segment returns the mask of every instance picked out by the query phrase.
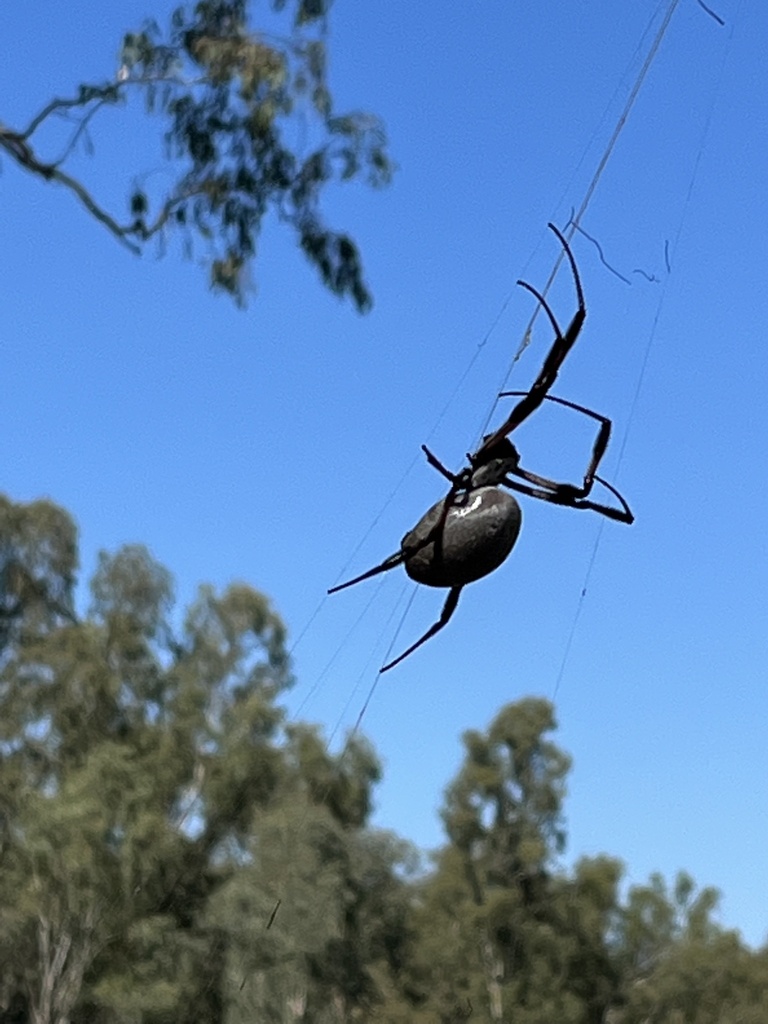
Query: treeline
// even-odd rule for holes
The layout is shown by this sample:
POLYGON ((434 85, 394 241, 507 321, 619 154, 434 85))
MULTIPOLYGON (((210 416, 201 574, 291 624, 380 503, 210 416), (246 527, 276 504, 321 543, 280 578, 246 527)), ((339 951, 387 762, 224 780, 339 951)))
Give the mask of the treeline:
POLYGON ((139 545, 101 556, 90 586, 91 604, 84 618, 76 614, 72 597, 78 560, 75 526, 67 513, 46 500, 22 506, 0 498, 0 1020, 5 1024, 338 1024, 355 1021, 555 1024, 764 1024, 768 1019, 768 948, 755 952, 714 922, 718 894, 681 874, 669 885, 659 876, 620 895, 621 862, 609 856, 581 859, 569 873, 558 864, 566 840, 562 810, 570 761, 551 739, 556 722, 549 702, 529 698, 502 708, 486 732, 466 732, 464 763, 444 796, 445 844, 425 870, 408 842, 369 826, 372 795, 381 771, 370 745, 355 737, 341 755, 330 755, 316 727, 288 722, 279 702, 292 681, 283 625, 265 597, 242 583, 219 593, 204 587, 182 618, 174 609, 171 576, 139 545))

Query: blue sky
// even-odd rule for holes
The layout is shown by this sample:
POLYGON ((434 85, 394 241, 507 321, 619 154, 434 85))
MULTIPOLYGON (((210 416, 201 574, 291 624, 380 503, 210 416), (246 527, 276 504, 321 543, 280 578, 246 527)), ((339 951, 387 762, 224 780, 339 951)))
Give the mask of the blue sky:
MULTIPOLYGON (((100 550, 143 541, 176 576, 180 601, 191 600, 198 583, 245 579, 271 597, 294 637, 298 682, 289 707, 340 736, 355 721, 412 586, 396 571, 324 600, 327 586, 379 562, 445 488, 419 455, 422 441, 455 469, 475 442, 532 311, 533 299, 513 284, 520 275, 542 288, 558 251, 546 221, 566 222, 593 175, 665 4, 603 0, 566 4, 490 0, 470 5, 337 0, 331 20, 331 85, 339 109, 368 108, 384 118, 398 171, 390 189, 377 193, 351 184, 328 195, 327 217, 359 240, 376 305, 366 318, 325 292, 289 237, 270 224, 262 235, 254 296, 245 312, 206 291, 205 272, 171 245, 164 259, 131 257, 64 192, 27 177, 4 160, 2 170, 3 489, 16 501, 47 495, 69 509, 80 524, 85 578, 100 550)), ((631 881, 683 868, 724 892, 721 919, 756 944, 768 934, 768 841, 766 453, 766 203, 768 120, 764 99, 768 7, 718 0, 723 29, 692 0, 683 0, 583 222, 631 287, 609 273, 586 238, 574 240, 589 307, 586 326, 560 377, 556 393, 612 416, 616 431, 603 471, 628 497, 637 518, 633 527, 605 523, 583 603, 579 600, 600 524, 597 517, 524 499, 524 526, 516 549, 498 573, 467 588, 449 628, 380 682, 362 724, 386 765, 375 820, 427 848, 441 842, 438 804, 461 759, 460 732, 485 727, 502 704, 534 693, 557 701, 558 743, 575 758, 566 807, 570 857, 606 851, 625 860, 631 881)), ((21 127, 49 98, 113 76, 121 34, 170 8, 143 0, 51 6, 43 26, 36 5, 5 5, 0 12, 6 51, 0 69, 4 122, 21 127)), ((76 154, 72 167, 105 203, 120 211, 135 173, 163 167, 159 130, 134 107, 107 112, 94 126, 95 155, 76 154)), ((515 434, 527 464, 547 475, 579 479, 593 438, 589 422, 550 406, 515 434)), ((435 619, 445 594, 421 589, 394 646, 401 651, 435 619)), ((551 339, 543 318, 509 386, 529 386, 551 339)), ((562 272, 550 297, 563 323, 575 311, 572 282, 562 272)))

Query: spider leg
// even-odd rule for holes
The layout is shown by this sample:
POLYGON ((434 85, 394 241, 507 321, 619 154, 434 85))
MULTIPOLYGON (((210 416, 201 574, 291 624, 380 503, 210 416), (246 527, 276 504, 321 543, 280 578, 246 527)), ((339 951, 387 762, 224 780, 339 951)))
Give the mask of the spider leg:
POLYGON ((398 657, 381 668, 382 673, 394 667, 401 662, 440 631, 450 620, 457 606, 460 594, 464 586, 458 586, 451 589, 445 602, 438 621, 417 641, 398 657))
POLYGON ((373 576, 390 570, 401 564, 404 560, 404 553, 400 551, 390 556, 377 566, 350 580, 329 589, 327 593, 332 594, 358 583, 373 576))
POLYGON ((422 445, 421 447, 430 465, 434 468, 453 484, 457 483, 457 476, 449 471, 431 451, 426 445, 422 445))
POLYGON ((620 509, 577 496, 578 492, 569 485, 557 484, 527 473, 524 479, 533 479, 549 487, 560 488, 551 491, 519 483, 507 477, 503 481, 504 485, 520 493, 551 503, 572 508, 592 510, 612 519, 629 524, 634 523, 634 516, 626 501, 617 489, 597 475, 593 478, 612 493, 620 503, 620 509))
POLYGON ((456 475, 451 473, 426 446, 421 445, 430 464, 451 482, 451 487, 444 501, 444 505, 440 518, 433 528, 417 545, 406 552, 402 550, 390 556, 377 566, 350 580, 330 588, 327 593, 332 594, 363 581, 371 577, 388 571, 403 563, 408 556, 412 555, 418 550, 435 540, 435 559, 438 563, 442 558, 443 533, 446 521, 456 493, 465 485, 466 471, 456 475))
MULTIPOLYGON (((524 288, 536 297, 546 314, 552 326, 557 340, 561 339, 563 335, 558 322, 550 306, 542 294, 529 283, 519 279, 516 284, 524 288)), ((520 395, 524 395, 529 392, 520 392, 520 395)))
POLYGON ((475 460, 512 432, 540 406, 554 382, 561 366, 580 334, 586 315, 586 308, 582 286, 574 256, 565 237, 554 224, 550 223, 549 227, 559 239, 571 267, 577 293, 578 309, 565 332, 561 331, 554 315, 544 296, 525 281, 516 282, 535 296, 545 311, 555 331, 556 338, 532 387, 519 401, 501 427, 484 442, 475 454, 475 460))
MULTIPOLYGON (((623 522, 630 524, 634 521, 634 516, 629 507, 627 502, 616 488, 601 477, 595 475, 595 479, 604 487, 615 496, 622 506, 622 510, 610 509, 611 517, 623 522)), ((588 502, 581 507, 591 508, 604 514, 610 514, 604 510, 609 507, 603 506, 598 503, 588 502)))
POLYGON ((427 544, 434 539, 435 543, 434 557, 437 564, 443 560, 443 547, 444 531, 449 512, 454 503, 454 499, 461 490, 467 487, 471 478, 471 471, 465 470, 458 474, 451 473, 430 450, 426 445, 421 445, 422 449, 430 465, 450 481, 451 485, 448 493, 443 501, 443 508, 439 519, 426 540, 427 544))
MULTIPOLYGON (((547 394, 546 400, 571 408, 596 420, 600 425, 598 435, 594 443, 591 458, 585 473, 582 488, 571 488, 574 497, 586 497, 591 490, 597 469, 607 449, 611 434, 612 424, 610 419, 592 410, 573 402, 553 396, 547 394)), ((519 469, 509 471, 531 482, 555 488, 563 485, 558 484, 545 478, 538 477, 523 470, 519 469)), ((525 392, 502 392, 499 397, 503 397, 521 395, 525 392)))

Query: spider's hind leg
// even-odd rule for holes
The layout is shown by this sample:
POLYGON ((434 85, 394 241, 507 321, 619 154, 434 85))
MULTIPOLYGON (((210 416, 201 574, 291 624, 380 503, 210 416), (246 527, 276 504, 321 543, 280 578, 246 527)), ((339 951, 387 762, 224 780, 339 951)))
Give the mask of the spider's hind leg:
POLYGON ((375 575, 385 572, 401 564, 404 559, 404 553, 400 551, 385 559, 381 564, 348 581, 330 588, 326 593, 331 594, 339 591, 356 584, 375 575))
POLYGON ((380 669, 382 673, 396 666, 448 624, 456 608, 463 585, 451 588, 442 610, 438 621, 417 641, 413 644, 403 653, 380 669))

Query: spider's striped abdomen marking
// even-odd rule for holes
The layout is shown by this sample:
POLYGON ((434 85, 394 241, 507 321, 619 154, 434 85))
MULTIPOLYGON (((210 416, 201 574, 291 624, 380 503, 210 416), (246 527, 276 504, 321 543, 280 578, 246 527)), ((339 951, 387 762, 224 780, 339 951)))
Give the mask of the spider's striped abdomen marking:
POLYGON ((405 535, 401 543, 406 573, 419 584, 436 587, 462 586, 484 577, 500 566, 510 553, 520 532, 522 516, 519 504, 512 495, 495 487, 477 488, 441 501, 432 506, 412 530, 405 535), (446 500, 452 501, 442 528, 440 524, 446 500), (427 541, 433 531, 436 535, 427 541))

